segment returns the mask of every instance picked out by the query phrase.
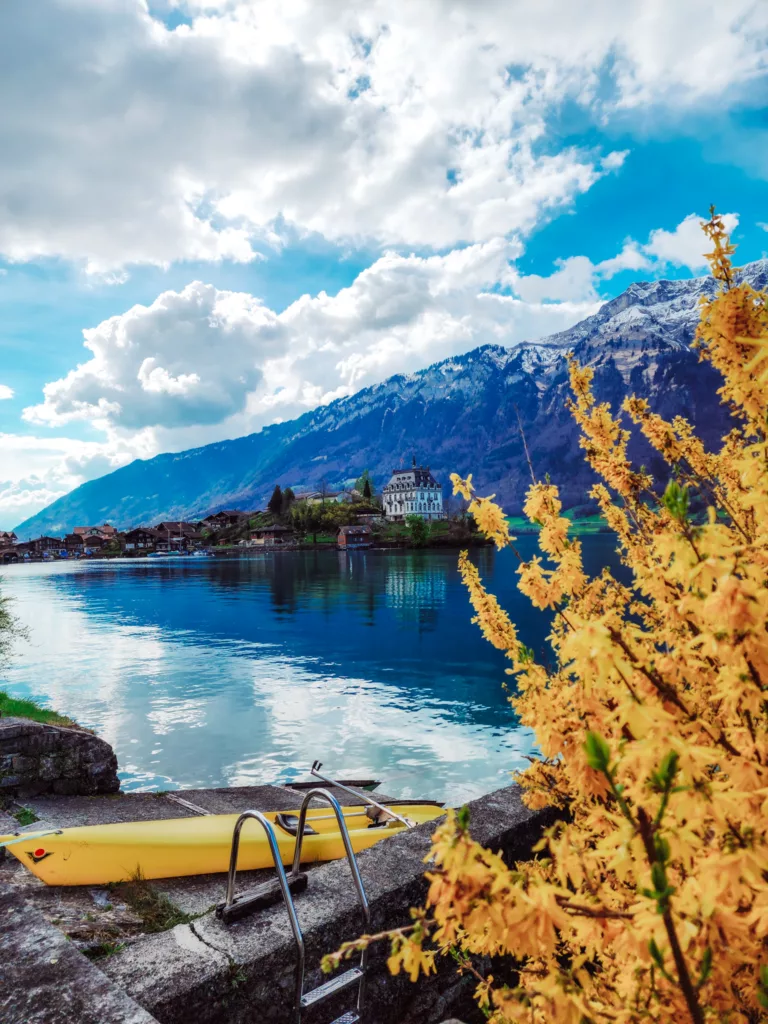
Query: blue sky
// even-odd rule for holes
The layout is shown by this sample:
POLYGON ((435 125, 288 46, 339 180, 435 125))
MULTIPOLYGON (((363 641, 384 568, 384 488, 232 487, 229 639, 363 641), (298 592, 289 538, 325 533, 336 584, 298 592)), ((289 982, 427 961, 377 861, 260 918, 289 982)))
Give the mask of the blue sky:
POLYGON ((0 350, 0 528, 11 527, 67 490, 129 461, 249 432, 380 380, 491 341, 508 345, 563 329, 639 278, 692 276, 704 272, 696 220, 713 201, 730 219, 742 263, 768 253, 766 6, 742 0, 725 5, 597 2, 577 13, 565 0, 548 0, 537 7, 498 0, 425 0, 417 7, 395 0, 275 3, 263 0, 44 0, 34 18, 26 4, 0 8, 0 79, 7 101, 0 112, 0 350))

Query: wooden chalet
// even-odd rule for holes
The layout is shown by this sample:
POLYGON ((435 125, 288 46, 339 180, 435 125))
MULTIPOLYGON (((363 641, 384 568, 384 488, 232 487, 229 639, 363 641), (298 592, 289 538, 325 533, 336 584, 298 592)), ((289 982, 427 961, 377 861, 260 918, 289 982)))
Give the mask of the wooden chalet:
POLYGON ((125 551, 139 551, 154 550, 157 539, 157 531, 150 528, 138 527, 126 532, 123 536, 123 546, 125 551))
POLYGON ((276 524, 255 529, 251 532, 250 537, 249 546, 260 546, 267 547, 280 546, 293 543, 295 536, 295 532, 291 529, 282 525, 276 524))
POLYGON ((243 519, 248 517, 249 513, 239 510, 223 510, 206 516, 198 525, 202 529, 216 531, 240 523, 243 519))

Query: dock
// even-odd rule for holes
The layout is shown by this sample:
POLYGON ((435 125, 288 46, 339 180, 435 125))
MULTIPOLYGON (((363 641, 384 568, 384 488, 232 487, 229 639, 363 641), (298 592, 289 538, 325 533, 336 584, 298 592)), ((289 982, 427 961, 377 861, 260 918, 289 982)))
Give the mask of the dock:
MULTIPOLYGON (((4 1024, 182 1024, 252 1024, 287 1024, 291 1019, 296 950, 282 901, 228 926, 215 917, 214 906, 224 898, 225 874, 154 880, 147 884, 175 924, 165 930, 148 930, 140 914, 121 899, 121 887, 48 887, 8 854, 0 864, 0 1017, 4 1024)), ((283 785, 91 796, 41 796, 24 798, 24 804, 39 820, 20 831, 193 816, 197 813, 238 813, 244 810, 296 810, 302 795, 283 785)), ((437 974, 414 985, 401 975, 392 978, 386 967, 387 946, 372 948, 365 1024, 436 1024, 452 1016, 475 1020, 472 979, 458 976, 451 960, 440 963, 437 974)), ((410 907, 420 905, 426 893, 425 864, 434 822, 394 836, 357 856, 370 905, 374 932, 408 923, 410 907)), ((307 979, 314 986, 324 980, 319 969, 320 958, 362 932, 359 909, 346 860, 310 867, 308 888, 294 900, 307 946, 307 979)), ((522 806, 519 787, 509 786, 470 803, 470 831, 478 841, 512 860, 526 858, 552 817, 550 812, 533 812, 522 806)), ((345 1008, 327 1002, 317 1014, 306 1014, 307 1024, 326 1024, 345 1008)), ((238 887, 246 888, 273 875, 265 870, 238 874, 238 887)), ((0 831, 19 830, 17 821, 0 813, 0 831)))

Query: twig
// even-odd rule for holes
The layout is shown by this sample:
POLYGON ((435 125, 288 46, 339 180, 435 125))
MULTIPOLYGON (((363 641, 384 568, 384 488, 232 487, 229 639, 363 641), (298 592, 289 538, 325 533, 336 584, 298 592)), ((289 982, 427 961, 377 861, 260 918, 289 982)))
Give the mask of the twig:
POLYGON ((536 485, 536 480, 523 428, 518 407, 515 403, 514 407, 523 444, 525 454, 533 484, 536 485))

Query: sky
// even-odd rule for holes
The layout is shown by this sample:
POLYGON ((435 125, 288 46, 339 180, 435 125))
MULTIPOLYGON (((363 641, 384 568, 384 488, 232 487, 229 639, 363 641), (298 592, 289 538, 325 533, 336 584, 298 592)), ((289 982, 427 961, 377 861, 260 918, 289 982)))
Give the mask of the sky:
POLYGON ((712 203, 726 215, 742 263, 768 254, 768 3, 749 0, 623 0, 538 0, 114 0, 5 0, 0 9, 0 529, 9 529, 81 483, 138 459, 249 433, 399 373, 407 373, 488 342, 511 345, 566 329, 638 279, 691 277, 705 272, 700 221, 712 203))

